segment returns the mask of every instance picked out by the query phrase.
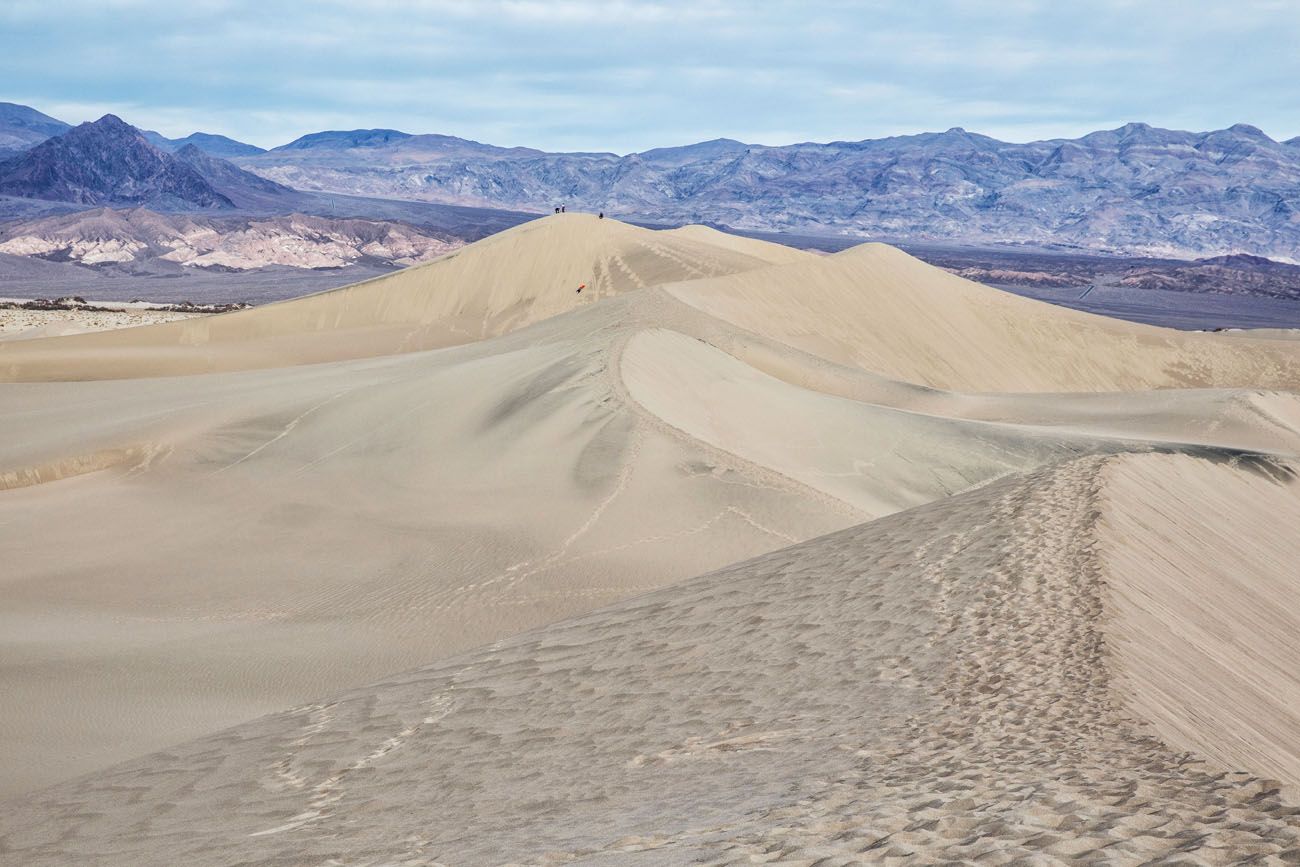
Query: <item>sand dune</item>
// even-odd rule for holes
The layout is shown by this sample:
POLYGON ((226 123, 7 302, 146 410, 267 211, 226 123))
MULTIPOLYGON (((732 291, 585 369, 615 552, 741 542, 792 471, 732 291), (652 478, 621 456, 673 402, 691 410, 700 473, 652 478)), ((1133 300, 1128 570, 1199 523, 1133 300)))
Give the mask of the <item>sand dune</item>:
POLYGON ((631 397, 657 416, 697 440, 729 452, 847 502, 869 517, 877 517, 947 496, 1000 476, 1108 448, 1107 442, 1057 431, 1049 432, 919 413, 851 400, 789 385, 765 374, 708 345, 678 332, 645 330, 635 335, 623 352, 621 372, 631 397))
POLYGON ((522 225, 424 266, 306 299, 184 323, 0 346, 0 595, 0 794, 26 794, 0 822, 0 852, 26 863, 212 861, 483 863, 571 856, 609 864, 639 848, 660 848, 652 863, 919 853, 921 859, 1088 855, 1095 860, 1170 857, 1194 838, 1198 858, 1223 861, 1236 844, 1283 856, 1296 848, 1289 810, 1260 783, 1215 768, 1293 779, 1290 609, 1266 610, 1290 585, 1297 490, 1282 469, 1300 456, 1300 352, 1294 342, 1178 333, 1089 317, 966 282, 877 244, 826 258, 695 227, 661 233, 577 214, 522 225), (35 795, 33 790, 131 758, 133 763, 35 795), (1210 609, 1187 604, 1188 589, 1229 595, 1210 609), (1191 671, 1212 671, 1216 689, 1188 692, 1191 671), (1203 530, 1231 510, 1228 536, 1203 530))
MULTIPOLYGON (((1230 863, 1253 857, 1286 863, 1300 855, 1300 819, 1270 782, 1165 745, 1117 699, 1107 653, 1116 631, 1133 656, 1161 637, 1127 628, 1127 616, 1107 614, 1116 581, 1138 593, 1153 586, 1147 570, 1098 553, 1098 538, 1141 514, 1153 493, 1195 496, 1199 486, 1263 497, 1249 518, 1268 534, 1288 533, 1300 491, 1276 466, 1268 479, 1199 459, 1143 456, 1073 461, 839 532, 339 696, 307 704, 34 796, 0 818, 5 854, 24 863, 454 863, 846 863, 856 861, 1046 861, 1230 863)), ((1195 554, 1186 539, 1212 527, 1180 497, 1169 513, 1183 532, 1159 542, 1166 557, 1195 554)), ((1242 550, 1238 567, 1288 587, 1297 579, 1267 551, 1242 550)), ((1204 633, 1196 645, 1207 654, 1233 653, 1231 637, 1204 633)), ((1295 741, 1295 720, 1274 716, 1256 721, 1295 741)), ((1294 646, 1279 660, 1296 670, 1294 646)))
POLYGON ((666 288, 675 296, 719 318, 831 360, 910 382, 951 390, 986 392, 1061 391, 1106 391, 1177 387, 1300 388, 1300 366, 1294 348, 1240 337, 1181 332, 1119 321, 1053 306, 986 287, 944 272, 883 244, 865 244, 834 255, 748 275, 672 284, 666 288))
POLYGON ((661 283, 732 273, 790 260, 785 247, 760 243, 721 246, 698 241, 689 234, 659 233, 576 213, 524 224, 427 263, 340 289, 244 311, 151 329, 147 334, 95 334, 56 343, 0 346, 0 379, 28 380, 120 378, 252 369, 384 355, 462 344, 498 335, 627 291, 661 283))
POLYGON ((621 400, 606 364, 607 340, 619 329, 620 308, 613 305, 535 333, 442 352, 226 375, 151 380, 18 385, 2 390, 8 435, 0 451, 0 521, 1 592, 0 689, 22 700, 0 706, 0 742, 10 787, 65 776, 546 622, 862 519, 853 507, 662 428, 621 400), (57 528, 58 546, 33 546, 57 528), (79 746, 48 757, 45 753, 59 743, 79 746))

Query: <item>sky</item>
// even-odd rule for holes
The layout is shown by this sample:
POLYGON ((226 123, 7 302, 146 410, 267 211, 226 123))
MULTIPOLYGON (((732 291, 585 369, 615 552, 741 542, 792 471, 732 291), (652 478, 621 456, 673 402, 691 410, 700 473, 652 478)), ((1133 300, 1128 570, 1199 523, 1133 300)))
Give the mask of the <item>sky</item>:
POLYGON ((760 144, 861 139, 961 127, 1011 141, 1074 136, 1135 121, 1197 131, 1250 122, 1278 140, 1300 135, 1300 0, 1053 0, 876 0, 749 0, 29 0, 1 0, 0 10, 0 100, 26 104, 73 124, 111 113, 174 138, 202 129, 269 148, 321 129, 388 128, 455 135, 500 145, 622 153, 724 137, 760 144))

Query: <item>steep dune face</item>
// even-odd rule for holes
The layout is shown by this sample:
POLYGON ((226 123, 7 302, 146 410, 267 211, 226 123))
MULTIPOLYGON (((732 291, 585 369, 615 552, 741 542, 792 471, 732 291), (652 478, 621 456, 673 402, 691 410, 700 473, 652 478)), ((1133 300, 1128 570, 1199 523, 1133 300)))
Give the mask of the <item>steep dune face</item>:
POLYGON ((101 379, 252 369, 383 355, 456 345, 496 336, 628 291, 675 280, 689 280, 754 269, 785 258, 779 247, 765 256, 668 233, 660 233, 575 213, 528 223, 480 241, 435 261, 341 289, 227 315, 122 334, 100 334, 0 349, 0 377, 8 380, 101 379))
POLYGON ((1300 793, 1300 614, 1292 603, 1300 594, 1300 483, 1293 465, 1250 459, 1214 465, 1187 456, 1169 455, 1116 463, 1107 473, 1100 535, 1113 619, 1107 631, 1123 695, 1134 712, 1151 721, 1162 739, 1175 746, 1211 757, 1224 767, 1242 768, 1286 782, 1293 797, 1300 793))
POLYGON ((1179 387, 1300 388, 1300 362, 1293 347, 1215 335, 1190 334, 1108 319, 1014 296, 941 271, 893 248, 879 244, 867 244, 833 255, 747 275, 674 284, 665 288, 676 297, 716 317, 830 360, 901 380, 942 389, 973 392, 1110 391, 1179 387))
POLYGON ((998 477, 1107 447, 1092 437, 1053 431, 1046 435, 1033 430, 922 414, 842 398, 787 384, 678 331, 650 330, 636 334, 623 352, 621 372, 631 397, 653 414, 698 440, 728 451, 851 504, 867 516, 878 517, 961 491, 998 477))
MULTIPOLYGON (((1125 459, 1113 474, 1097 459, 1069 462, 808 542, 355 691, 289 710, 28 798, 0 814, 3 852, 30 865, 87 861, 134 864, 326 861, 357 863, 799 863, 895 859, 1013 863, 1019 860, 1228 863, 1248 856, 1288 863, 1300 855, 1300 819, 1269 782, 1170 749, 1118 703, 1108 662, 1107 586, 1118 579, 1143 587, 1148 574, 1096 555, 1098 527, 1152 495, 1243 482, 1245 470, 1182 457, 1176 474, 1146 455, 1125 459)), ((1270 538, 1293 526, 1263 507, 1251 515, 1270 538)), ((1243 568, 1266 568, 1282 549, 1243 551, 1243 568)), ((1229 649, 1230 639, 1205 633, 1205 650, 1229 649)), ((1188 528, 1209 528, 1189 512, 1188 528)))

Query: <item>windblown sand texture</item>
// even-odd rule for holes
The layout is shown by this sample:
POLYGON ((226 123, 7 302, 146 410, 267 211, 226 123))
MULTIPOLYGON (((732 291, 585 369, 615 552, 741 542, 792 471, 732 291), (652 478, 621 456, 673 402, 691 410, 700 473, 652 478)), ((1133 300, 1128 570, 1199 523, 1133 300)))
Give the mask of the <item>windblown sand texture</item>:
POLYGON ((1300 347, 1290 341, 1173 332, 1074 313, 966 282, 878 244, 823 257, 694 227, 660 233, 573 213, 527 223, 425 265, 333 292, 238 313, 114 332, 0 343, 0 673, 1 861, 25 864, 972 863, 1293 863, 1300 854, 1300 604, 1300 347))

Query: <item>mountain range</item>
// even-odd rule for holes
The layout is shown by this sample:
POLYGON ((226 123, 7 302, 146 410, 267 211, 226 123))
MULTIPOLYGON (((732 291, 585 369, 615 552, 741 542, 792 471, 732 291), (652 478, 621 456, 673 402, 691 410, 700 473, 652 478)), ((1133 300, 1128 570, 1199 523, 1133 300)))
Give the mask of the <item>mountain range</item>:
POLYGON ((149 135, 111 114, 96 121, 79 125, 0 162, 0 204, 10 217, 30 217, 103 207, 142 207, 172 213, 207 212, 286 215, 297 212, 333 217, 351 217, 403 221, 475 239, 528 218, 532 215, 391 199, 367 199, 335 194, 296 190, 243 169, 211 151, 212 137, 201 134, 189 135, 175 151, 152 144, 149 135))
MULTIPOLYGON (((261 269, 335 270, 360 265, 374 274, 423 261, 528 218, 522 215, 426 204, 366 200, 297 191, 244 170, 199 145, 216 139, 194 134, 173 150, 151 144, 150 135, 109 114, 97 121, 69 128, 0 163, 0 194, 21 205, 13 212, 28 216, 0 226, 0 255, 8 272, 13 257, 36 258, 142 278, 175 278, 185 270, 248 272, 261 269), (63 212, 21 208, 27 202, 62 203, 63 212)), ((48 288, 51 282, 67 289, 81 289, 82 275, 42 273, 34 280, 18 275, 22 293, 48 288)), ((333 286, 339 279, 322 274, 322 280, 333 286)), ((132 294, 149 294, 136 285, 132 294)))
POLYGON ((267 151, 220 136, 197 132, 178 140, 135 130, 113 116, 60 133, 59 122, 24 107, 5 105, 0 113, 0 142, 56 135, 0 165, 0 194, 91 205, 127 204, 166 210, 253 209, 281 213, 309 209, 290 201, 295 191, 547 213, 558 205, 660 224, 705 223, 737 229, 986 246, 1021 246, 1184 258, 1247 254, 1300 262, 1300 138, 1279 142, 1247 124, 1201 133, 1162 129, 1138 122, 1072 139, 1009 143, 958 128, 909 136, 773 147, 723 139, 635 153, 551 153, 526 147, 500 147, 446 135, 415 135, 390 128, 316 132, 267 151))
POLYGON ((519 148, 505 149, 439 136, 391 136, 381 144, 365 140, 364 132, 319 135, 313 147, 287 146, 239 160, 241 167, 297 188, 539 210, 559 204, 667 223, 705 222, 741 229, 846 234, 895 240, 1078 247, 1126 254, 1196 256, 1243 252, 1294 260, 1300 256, 1300 140, 1277 142, 1248 124, 1206 133, 1172 131, 1135 123, 1077 138, 1014 144, 959 129, 885 139, 767 147, 725 139, 631 154, 555 154, 519 148))

